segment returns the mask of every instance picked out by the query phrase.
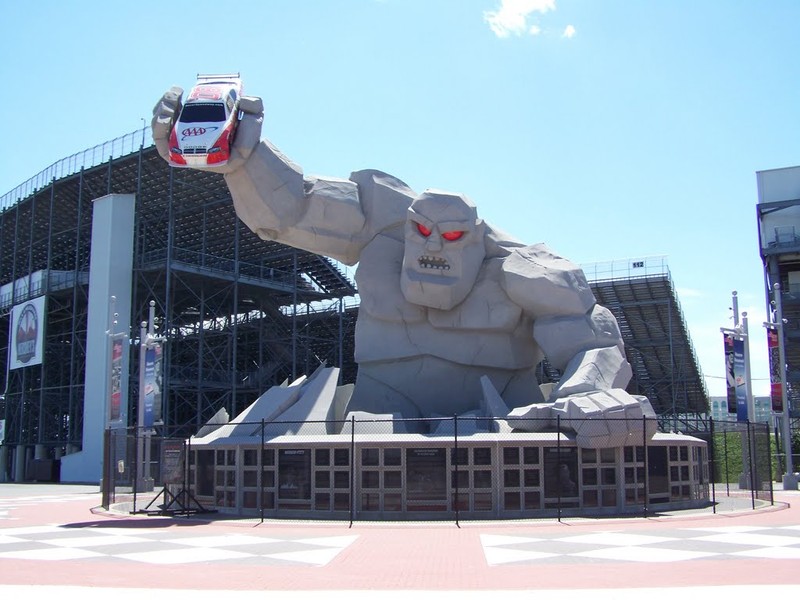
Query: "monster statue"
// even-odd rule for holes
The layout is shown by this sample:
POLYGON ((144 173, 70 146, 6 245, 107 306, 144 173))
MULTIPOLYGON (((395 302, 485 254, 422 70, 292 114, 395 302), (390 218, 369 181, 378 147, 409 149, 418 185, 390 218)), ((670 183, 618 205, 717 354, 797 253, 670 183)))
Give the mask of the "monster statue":
MULTIPOLYGON (((242 115, 228 164, 206 169, 223 173, 239 218, 258 236, 332 258, 349 265, 357 264, 356 281, 361 300, 355 336, 355 357, 359 371, 346 411, 414 418, 458 414, 503 417, 514 430, 541 430, 559 421, 564 429, 574 429, 579 447, 621 446, 630 435, 641 441, 643 416, 654 416, 648 401, 623 391, 631 376, 616 318, 605 308, 598 305, 581 269, 541 244, 525 245, 479 219, 475 204, 463 195, 430 189, 419 195, 396 177, 374 170, 356 171, 347 179, 304 176, 303 171, 266 140, 260 141, 264 109, 260 98, 244 97, 239 104, 242 115), (539 387, 534 370, 544 357, 563 374, 557 385, 539 387), (622 422, 619 427, 582 426, 586 419, 622 422)), ((174 87, 156 104, 152 123, 153 137, 160 155, 167 160, 169 135, 181 105, 182 89, 174 87)))

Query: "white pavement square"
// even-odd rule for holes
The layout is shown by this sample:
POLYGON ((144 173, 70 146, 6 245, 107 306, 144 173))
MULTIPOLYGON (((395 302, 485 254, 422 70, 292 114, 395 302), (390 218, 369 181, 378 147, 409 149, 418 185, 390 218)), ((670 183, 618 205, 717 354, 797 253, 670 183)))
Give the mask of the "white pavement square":
POLYGON ((767 558, 796 560, 800 558, 800 527, 793 526, 771 527, 743 526, 724 526, 697 528, 675 528, 661 531, 659 535, 642 533, 623 533, 611 531, 564 535, 560 532, 550 536, 498 535, 494 534, 480 535, 486 561, 489 566, 516 564, 571 562, 593 560, 657 563, 664 563, 721 557, 730 558, 767 558))
POLYGON ((357 535, 320 536, 318 532, 298 537, 296 533, 281 537, 262 535, 258 533, 247 534, 233 533, 210 535, 193 535, 184 528, 122 527, 105 527, 100 524, 84 527, 49 525, 0 529, 0 566, 3 559, 57 561, 98 558, 168 565, 217 562, 234 560, 270 564, 298 564, 312 566, 325 566, 357 539, 357 535))

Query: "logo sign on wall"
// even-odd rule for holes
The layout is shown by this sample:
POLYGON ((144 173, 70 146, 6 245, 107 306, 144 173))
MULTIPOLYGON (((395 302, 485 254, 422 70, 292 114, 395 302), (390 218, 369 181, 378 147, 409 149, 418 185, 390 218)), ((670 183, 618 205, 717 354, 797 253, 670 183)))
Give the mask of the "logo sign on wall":
POLYGON ((12 310, 12 316, 10 332, 10 354, 9 369, 16 369, 41 364, 43 360, 44 330, 45 324, 45 297, 41 296, 28 302, 14 306, 12 310))

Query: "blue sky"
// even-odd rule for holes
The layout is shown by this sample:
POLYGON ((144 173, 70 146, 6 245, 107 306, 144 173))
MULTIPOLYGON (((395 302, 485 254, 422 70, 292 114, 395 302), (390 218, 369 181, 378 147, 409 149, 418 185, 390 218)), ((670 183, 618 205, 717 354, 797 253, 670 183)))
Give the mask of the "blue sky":
POLYGON ((392 173, 419 191, 431 187, 467 193, 487 221, 529 243, 545 242, 557 252, 579 263, 666 256, 711 395, 724 395, 721 327, 731 326, 731 291, 738 290, 741 310, 749 312, 755 394, 769 393, 764 335, 765 299, 756 228, 756 171, 800 164, 800 3, 795 0, 346 0, 241 0, 235 4, 197 0, 117 2, 40 0, 35 11, 26 3, 3 2, 0 7, 0 75, 7 93, 4 145, 0 162, 0 195, 61 158, 140 128, 161 93, 174 83, 190 88, 198 72, 241 72, 247 93, 264 97, 266 112, 264 134, 309 173, 345 177, 353 170, 375 168, 392 173))

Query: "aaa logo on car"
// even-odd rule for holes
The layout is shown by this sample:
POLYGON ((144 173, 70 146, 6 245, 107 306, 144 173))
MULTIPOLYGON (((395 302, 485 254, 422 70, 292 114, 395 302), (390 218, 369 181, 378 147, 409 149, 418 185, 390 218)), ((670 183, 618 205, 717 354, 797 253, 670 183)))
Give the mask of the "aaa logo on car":
POLYGON ((213 131, 219 128, 215 127, 190 127, 181 131, 181 136, 182 134, 184 140, 189 137, 199 136, 203 135, 209 131, 213 131))

